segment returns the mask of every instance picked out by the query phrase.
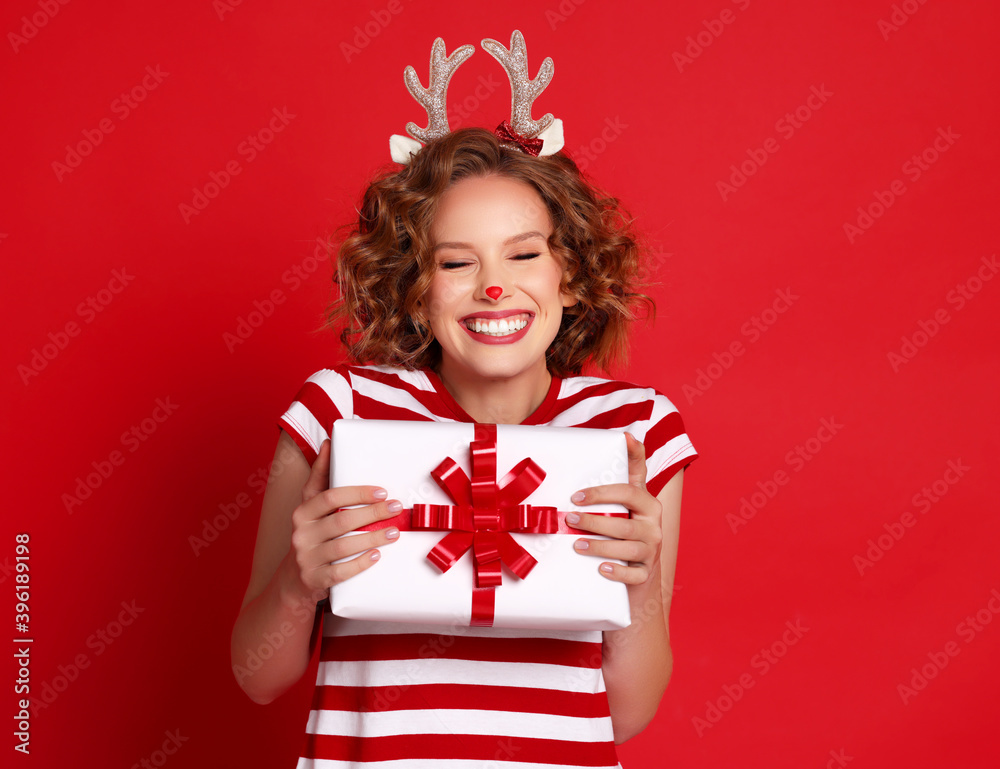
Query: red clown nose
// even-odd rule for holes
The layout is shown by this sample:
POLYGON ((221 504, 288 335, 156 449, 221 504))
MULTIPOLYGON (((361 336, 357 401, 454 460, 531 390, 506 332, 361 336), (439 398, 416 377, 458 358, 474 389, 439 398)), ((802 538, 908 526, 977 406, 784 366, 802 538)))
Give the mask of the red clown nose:
POLYGON ((485 292, 490 298, 494 300, 498 300, 503 293, 503 289, 498 286, 492 286, 487 288, 485 292))

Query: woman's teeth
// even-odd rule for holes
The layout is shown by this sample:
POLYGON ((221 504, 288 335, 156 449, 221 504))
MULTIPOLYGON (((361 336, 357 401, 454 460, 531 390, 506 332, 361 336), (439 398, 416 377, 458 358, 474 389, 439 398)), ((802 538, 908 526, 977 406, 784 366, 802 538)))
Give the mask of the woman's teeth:
POLYGON ((524 328, 528 322, 527 316, 516 316, 508 318, 496 320, 471 319, 466 321, 467 327, 474 332, 492 336, 504 336, 512 334, 524 328))

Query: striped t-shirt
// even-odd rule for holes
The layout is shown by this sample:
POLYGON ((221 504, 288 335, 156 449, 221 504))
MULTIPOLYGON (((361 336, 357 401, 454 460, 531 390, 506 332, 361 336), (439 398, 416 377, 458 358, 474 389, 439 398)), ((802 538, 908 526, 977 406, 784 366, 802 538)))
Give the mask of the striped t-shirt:
MULTIPOLYGON (((332 615, 327 607, 322 620, 322 644, 316 688, 298 769, 370 768, 413 769, 419 767, 537 769, 618 766, 602 668, 602 632, 522 630, 348 620, 332 615)), ((319 371, 308 379, 278 423, 295 441, 312 464, 336 418, 473 422, 432 371, 363 366, 340 366, 319 371)), ((646 445, 648 491, 657 495, 671 477, 697 457, 675 406, 654 389, 593 377, 554 378, 544 401, 522 424, 627 430, 646 445)))

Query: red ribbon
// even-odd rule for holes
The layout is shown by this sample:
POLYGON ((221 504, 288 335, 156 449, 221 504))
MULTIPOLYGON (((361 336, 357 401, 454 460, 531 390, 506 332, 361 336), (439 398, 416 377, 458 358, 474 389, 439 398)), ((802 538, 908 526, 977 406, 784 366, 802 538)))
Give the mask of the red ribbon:
POLYGON ((414 504, 410 526, 415 529, 442 529, 451 531, 428 553, 427 558, 442 572, 448 571, 469 549, 473 550, 475 582, 472 600, 472 626, 493 626, 495 600, 494 589, 502 583, 501 563, 505 564, 519 578, 525 578, 538 562, 510 536, 512 531, 527 533, 555 533, 560 529, 556 508, 519 504, 541 485, 546 473, 530 458, 523 460, 498 483, 496 455, 496 424, 476 424, 474 440, 470 445, 472 462, 471 480, 453 459, 447 457, 430 475, 457 505, 436 505, 414 504))
POLYGON ((505 119, 494 131, 495 135, 502 141, 515 144, 521 148, 525 153, 536 157, 539 155, 544 143, 542 139, 536 138, 528 138, 514 131, 509 121, 505 119))

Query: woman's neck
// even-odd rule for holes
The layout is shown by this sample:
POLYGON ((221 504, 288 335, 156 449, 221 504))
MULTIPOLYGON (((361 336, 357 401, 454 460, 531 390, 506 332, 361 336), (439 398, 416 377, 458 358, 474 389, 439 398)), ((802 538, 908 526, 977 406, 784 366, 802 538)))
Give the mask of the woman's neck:
POLYGON ((438 374, 444 386, 465 412, 477 422, 503 424, 519 424, 529 417, 543 402, 551 385, 552 378, 542 360, 541 366, 514 377, 491 380, 477 377, 473 379, 463 377, 461 372, 450 371, 444 363, 438 374))

